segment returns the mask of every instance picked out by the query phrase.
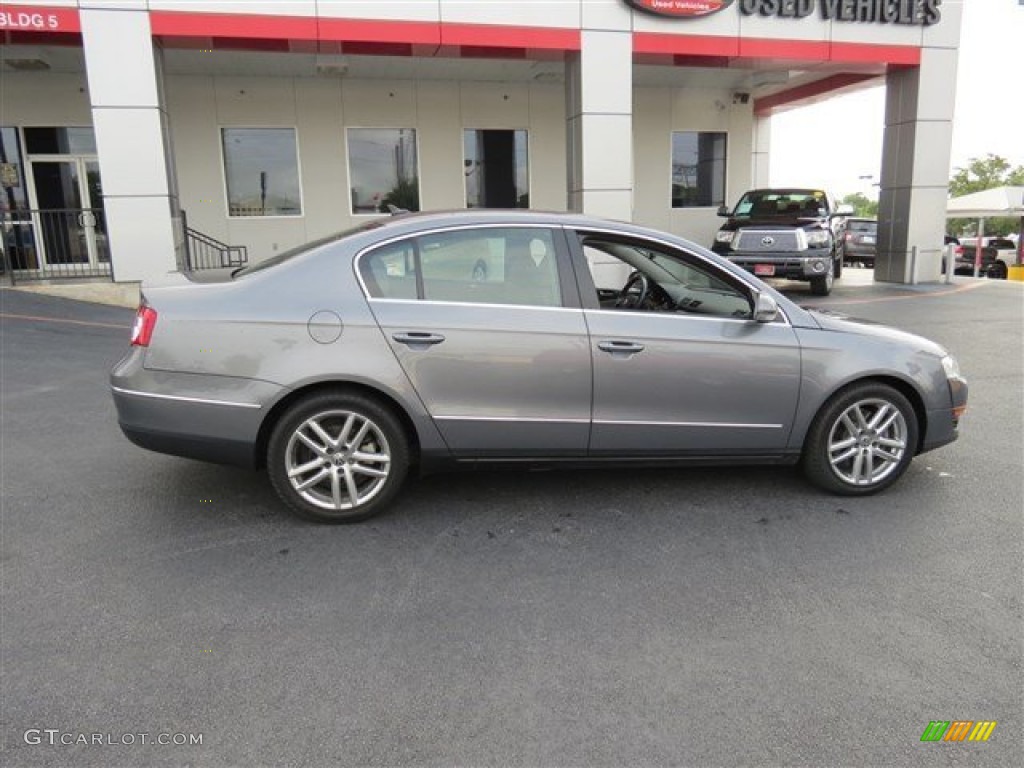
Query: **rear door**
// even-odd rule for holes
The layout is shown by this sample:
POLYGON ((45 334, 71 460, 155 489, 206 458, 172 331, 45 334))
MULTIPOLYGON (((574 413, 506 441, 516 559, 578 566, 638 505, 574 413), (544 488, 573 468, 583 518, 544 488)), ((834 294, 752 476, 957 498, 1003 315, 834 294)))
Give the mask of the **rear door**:
POLYGON ((361 255, 358 266, 374 314, 393 351, 456 456, 513 458, 585 455, 589 431, 591 398, 591 359, 585 323, 567 258, 565 239, 561 229, 536 226, 475 227, 437 231, 395 241, 361 255))

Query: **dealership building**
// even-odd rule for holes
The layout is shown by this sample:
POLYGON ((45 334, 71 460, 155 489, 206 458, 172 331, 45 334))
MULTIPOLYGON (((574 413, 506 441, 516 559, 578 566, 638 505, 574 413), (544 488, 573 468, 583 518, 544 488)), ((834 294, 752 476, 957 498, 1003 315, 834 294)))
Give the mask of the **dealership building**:
MULTIPOLYGON (((184 267, 255 261, 400 208, 430 210, 487 207, 570 210, 649 225, 709 246, 720 223, 716 208, 733 204, 746 189, 768 186, 772 114, 882 83, 886 90, 876 279, 897 282, 937 279, 943 241, 962 0, 278 0, 25 0, 0 3, 0 193, 5 267, 19 279, 83 276, 131 283, 184 267)), ((829 141, 829 125, 808 124, 802 170, 809 188, 843 147, 829 141)))

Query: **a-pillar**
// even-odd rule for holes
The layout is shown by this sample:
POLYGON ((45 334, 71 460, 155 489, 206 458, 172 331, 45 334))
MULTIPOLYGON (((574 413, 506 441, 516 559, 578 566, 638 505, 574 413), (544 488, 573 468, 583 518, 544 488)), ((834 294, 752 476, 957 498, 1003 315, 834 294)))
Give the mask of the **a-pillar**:
POLYGON ((125 0, 117 2, 80 1, 80 16, 84 53, 114 278, 119 282, 138 281, 164 274, 176 268, 176 217, 178 209, 166 114, 162 97, 162 72, 159 52, 154 50, 146 0, 125 0))
POLYGON ((632 41, 628 9, 624 4, 619 8, 602 4, 583 4, 584 28, 581 34, 581 51, 571 56, 566 68, 567 141, 569 209, 596 216, 631 221, 633 214, 632 69, 632 41))
POLYGON ((956 46, 959 35, 959 7, 948 9, 956 12, 947 14, 945 4, 942 25, 949 25, 938 38, 938 31, 925 31, 927 47, 930 35, 935 35, 934 46, 922 48, 920 67, 890 70, 886 78, 886 110, 882 160, 877 253, 874 276, 877 281, 907 283, 936 281, 940 278, 952 137, 958 55, 956 46))

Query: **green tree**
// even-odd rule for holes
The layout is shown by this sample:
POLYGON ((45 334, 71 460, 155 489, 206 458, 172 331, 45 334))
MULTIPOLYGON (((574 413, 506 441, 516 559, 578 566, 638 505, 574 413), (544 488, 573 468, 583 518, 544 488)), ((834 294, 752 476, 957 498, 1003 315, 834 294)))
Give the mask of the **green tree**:
POLYGON ((878 201, 870 199, 860 192, 847 194, 839 202, 842 204, 847 204, 853 206, 855 217, 868 218, 876 218, 878 211, 878 201))
MULTIPOLYGON (((1013 167, 1005 158, 990 153, 982 158, 971 158, 966 167, 959 167, 955 169, 949 183, 949 196, 953 198, 1002 186, 1024 186, 1024 166, 1013 167)), ((1020 224, 1019 219, 1011 217, 985 219, 985 235, 1004 235, 1018 231, 1020 224)), ((950 219, 947 224, 950 232, 959 235, 977 235, 977 219, 950 219)))

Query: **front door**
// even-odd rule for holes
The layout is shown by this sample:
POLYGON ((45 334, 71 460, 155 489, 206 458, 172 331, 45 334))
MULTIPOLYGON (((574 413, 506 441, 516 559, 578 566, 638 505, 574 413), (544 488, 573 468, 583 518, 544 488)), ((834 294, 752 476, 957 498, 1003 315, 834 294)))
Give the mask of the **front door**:
POLYGON ((34 156, 30 161, 32 208, 35 212, 33 222, 45 268, 58 271, 78 272, 88 269, 100 269, 109 263, 110 257, 107 241, 98 163, 95 158, 80 156, 34 156))
POLYGON ((360 272, 370 296, 370 305, 391 348, 453 453, 460 457, 526 458, 585 455, 590 424, 591 362, 582 310, 566 306, 562 289, 572 278, 557 242, 565 243, 561 232, 541 227, 501 227, 446 231, 418 236, 379 248, 361 257, 360 272))
POLYGON ((597 305, 586 310, 594 364, 594 402, 590 455, 682 456, 765 455, 784 451, 796 409, 800 379, 800 352, 795 333, 784 318, 772 323, 753 322, 749 294, 734 276, 696 257, 645 240, 613 240, 584 234, 578 259, 585 277, 593 281, 597 305))

